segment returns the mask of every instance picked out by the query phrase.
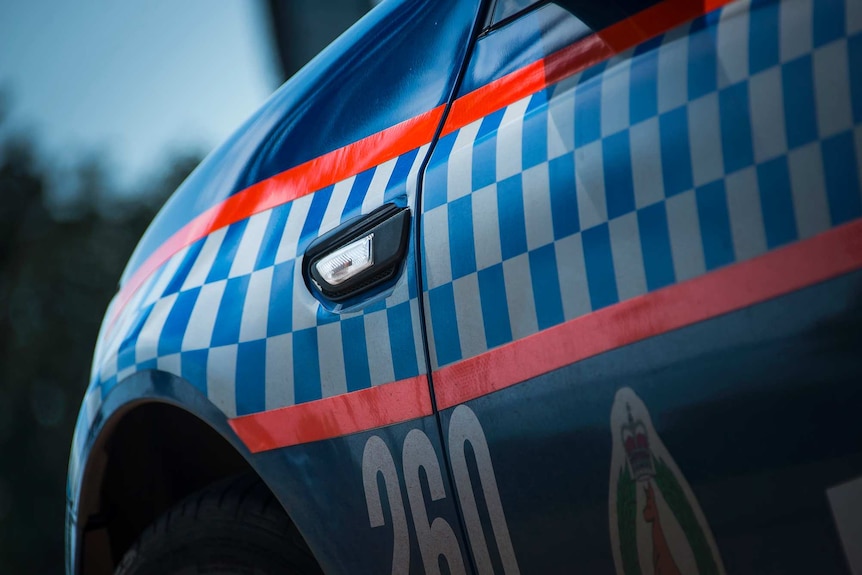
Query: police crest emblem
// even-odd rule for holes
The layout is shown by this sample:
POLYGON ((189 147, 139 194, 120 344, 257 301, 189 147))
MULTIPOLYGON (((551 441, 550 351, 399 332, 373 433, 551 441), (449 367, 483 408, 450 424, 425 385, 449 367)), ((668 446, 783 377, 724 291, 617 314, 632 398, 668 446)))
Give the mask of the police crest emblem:
POLYGON ((641 399, 629 387, 617 391, 611 411, 611 423, 613 443, 610 478, 609 507, 609 520, 614 561, 617 575, 724 575, 724 568, 709 526, 690 487, 653 427, 650 415, 641 399))

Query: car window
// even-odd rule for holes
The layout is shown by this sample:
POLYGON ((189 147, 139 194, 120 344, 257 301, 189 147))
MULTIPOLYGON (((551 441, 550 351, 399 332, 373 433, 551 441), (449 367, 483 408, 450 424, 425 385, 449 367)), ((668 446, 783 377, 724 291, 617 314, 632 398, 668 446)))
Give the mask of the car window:
MULTIPOLYGON (((552 2, 578 17, 592 29, 598 31, 635 14, 659 2, 659 0, 606 0, 599 2, 592 0, 556 0, 552 2)), ((492 10, 492 14, 488 24, 493 27, 510 18, 539 5, 549 3, 545 0, 496 0, 492 10)))
POLYGON ((540 3, 543 0, 497 0, 494 6, 491 22, 492 26, 530 7, 540 3))
POLYGON ((555 0, 556 4, 574 14, 595 31, 599 31, 630 17, 658 3, 661 0, 604 0, 600 1, 590 0, 555 0))

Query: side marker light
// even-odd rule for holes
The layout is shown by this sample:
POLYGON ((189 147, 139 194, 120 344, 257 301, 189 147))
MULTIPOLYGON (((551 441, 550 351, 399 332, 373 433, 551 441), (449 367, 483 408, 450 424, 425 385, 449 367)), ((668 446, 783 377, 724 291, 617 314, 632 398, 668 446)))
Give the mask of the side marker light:
POLYGON ((338 285, 356 276, 363 271, 374 265, 373 250, 373 242, 374 234, 372 233, 357 240, 320 259, 315 265, 316 270, 322 279, 332 286, 338 285))

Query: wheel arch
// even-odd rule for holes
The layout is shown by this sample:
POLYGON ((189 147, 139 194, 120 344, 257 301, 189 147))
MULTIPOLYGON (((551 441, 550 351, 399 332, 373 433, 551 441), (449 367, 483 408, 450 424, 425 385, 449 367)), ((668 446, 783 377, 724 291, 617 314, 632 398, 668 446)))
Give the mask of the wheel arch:
POLYGON ((246 471, 254 472, 272 489, 265 477, 251 460, 250 454, 231 429, 224 414, 188 383, 172 375, 156 371, 137 373, 108 393, 94 420, 90 444, 84 455, 83 470, 74 508, 77 534, 72 555, 73 573, 110 574, 127 550, 149 524, 188 495, 217 480, 246 471))

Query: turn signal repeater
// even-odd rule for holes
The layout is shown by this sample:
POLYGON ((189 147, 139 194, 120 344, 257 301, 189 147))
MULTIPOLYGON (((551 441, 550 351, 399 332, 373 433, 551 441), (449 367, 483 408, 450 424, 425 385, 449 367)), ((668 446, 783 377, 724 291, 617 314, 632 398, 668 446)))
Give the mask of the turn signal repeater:
POLYGON ((308 288, 323 303, 357 299, 364 294, 370 296, 380 291, 374 289, 389 283, 396 278, 406 257, 409 241, 410 209, 392 204, 386 204, 371 213, 352 219, 313 241, 306 251, 303 261, 303 272, 308 288))
POLYGON ((374 234, 372 233, 339 249, 332 253, 322 257, 315 265, 315 269, 318 275, 329 285, 336 286, 356 276, 373 265, 373 242, 374 234))

